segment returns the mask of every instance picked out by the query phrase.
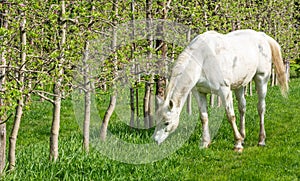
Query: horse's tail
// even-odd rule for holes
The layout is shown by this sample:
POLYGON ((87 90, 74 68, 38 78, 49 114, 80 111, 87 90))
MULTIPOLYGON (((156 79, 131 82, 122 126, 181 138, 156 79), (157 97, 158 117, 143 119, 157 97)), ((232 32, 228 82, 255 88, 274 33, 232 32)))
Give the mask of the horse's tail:
POLYGON ((277 75, 277 79, 279 82, 281 89, 281 91, 282 95, 286 97, 288 92, 288 83, 287 79, 285 66, 282 58, 280 45, 272 38, 268 36, 267 35, 267 39, 271 49, 272 53, 272 57, 273 63, 275 67, 275 71, 277 75))

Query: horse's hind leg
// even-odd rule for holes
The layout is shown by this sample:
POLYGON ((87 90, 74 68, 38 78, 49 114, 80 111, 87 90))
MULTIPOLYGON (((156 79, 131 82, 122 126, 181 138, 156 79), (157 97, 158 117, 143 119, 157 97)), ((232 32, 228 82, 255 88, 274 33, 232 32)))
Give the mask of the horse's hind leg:
POLYGON ((266 108, 265 98, 267 93, 267 85, 268 77, 264 77, 256 76, 254 80, 255 80, 256 88, 258 95, 258 104, 257 106, 258 112, 260 119, 260 127, 259 140, 258 145, 261 146, 265 146, 265 140, 266 136, 264 124, 264 115, 266 108))
POLYGON ((200 146, 200 148, 206 148, 210 145, 211 141, 209 130, 208 117, 207 109, 207 105, 206 94, 199 93, 198 90, 194 89, 193 90, 193 94, 197 102, 199 109, 200 113, 200 117, 202 124, 202 140, 200 146))
POLYGON ((242 143, 243 139, 237 127, 236 122, 236 118, 234 112, 233 104, 232 93, 229 87, 223 87, 220 92, 220 95, 222 99, 222 103, 223 101, 225 105, 225 108, 229 123, 230 123, 234 132, 235 142, 234 150, 238 152, 242 152, 243 150, 243 148, 242 143))
POLYGON ((246 100, 244 94, 244 87, 240 87, 242 88, 237 89, 235 92, 238 103, 238 107, 240 115, 240 133, 242 137, 243 141, 244 144, 245 135, 246 137, 245 128, 245 120, 246 104, 246 100))

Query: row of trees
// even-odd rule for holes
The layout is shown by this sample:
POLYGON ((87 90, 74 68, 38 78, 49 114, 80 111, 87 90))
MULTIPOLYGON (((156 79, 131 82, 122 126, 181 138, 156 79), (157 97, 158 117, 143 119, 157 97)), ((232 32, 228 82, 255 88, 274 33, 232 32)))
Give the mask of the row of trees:
MULTIPOLYGON (((91 101, 90 100, 92 88, 100 89, 105 92, 110 92, 110 102, 101 127, 101 139, 105 139, 107 125, 117 100, 117 92, 114 88, 114 81, 118 76, 117 71, 127 64, 134 62, 136 54, 145 53, 150 60, 154 53, 162 60, 155 63, 161 66, 167 58, 175 59, 183 47, 178 47, 160 39, 156 40, 149 34, 144 41, 137 41, 124 46, 129 48, 119 47, 116 25, 131 21, 146 19, 150 22, 154 19, 164 19, 183 24, 189 27, 188 40, 196 34, 211 30, 216 30, 222 33, 226 33, 238 29, 249 28, 265 32, 275 38, 281 44, 284 58, 287 61, 299 58, 299 42, 300 36, 299 31, 300 11, 299 2, 292 0, 248 0, 230 1, 226 0, 202 1, 193 0, 189 1, 181 0, 162 0, 154 1, 150 0, 142 1, 133 0, 129 1, 100 1, 90 0, 82 1, 46 0, 42 1, 38 0, 32 1, 0 0, 0 41, 1 45, 0 90, 0 171, 4 170, 6 163, 6 126, 7 120, 13 125, 9 135, 9 169, 13 170, 16 165, 16 159, 15 154, 17 137, 25 105, 30 108, 32 96, 39 97, 53 104, 53 116, 50 134, 50 160, 58 160, 58 144, 61 102, 75 88, 73 84, 74 72, 80 73, 83 78, 83 83, 75 87, 81 89, 85 96, 85 110, 83 136, 83 148, 88 152, 89 144, 89 122, 91 101), (98 37, 109 37, 111 44, 107 46, 111 53, 103 65, 102 71, 97 78, 93 77, 94 81, 90 81, 91 77, 89 63, 90 41, 98 37)), ((167 82, 166 77, 153 74, 149 74, 145 77, 137 76, 130 89, 132 118, 131 123, 132 127, 135 123, 134 115, 144 114, 146 127, 150 127, 154 124, 151 115, 155 112, 151 108, 151 97, 154 93, 163 97, 164 89, 167 82), (145 90, 143 113, 138 113, 138 90, 139 86, 145 90)), ((163 23, 154 30, 162 35, 166 30, 163 23)), ((135 73, 139 74, 138 65, 133 64, 135 73)), ((135 27, 131 33, 135 34, 135 27)))

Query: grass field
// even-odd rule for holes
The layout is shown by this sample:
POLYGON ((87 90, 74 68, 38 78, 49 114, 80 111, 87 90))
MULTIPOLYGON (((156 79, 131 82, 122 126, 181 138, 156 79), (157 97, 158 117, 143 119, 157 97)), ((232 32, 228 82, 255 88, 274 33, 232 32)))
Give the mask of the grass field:
MULTIPOLYGON (((93 146, 89 154, 84 153, 81 146, 82 134, 78 124, 75 120, 71 101, 67 100, 63 102, 59 149, 60 157, 56 164, 48 161, 49 141, 49 135, 51 123, 52 108, 49 103, 34 102, 30 110, 25 112, 17 142, 17 166, 15 171, 7 174, 0 179, 7 180, 300 180, 300 79, 293 79, 290 84, 290 91, 288 99, 282 97, 278 87, 270 87, 267 96, 267 109, 265 119, 267 138, 265 147, 257 147, 259 124, 256 108, 257 100, 256 95, 247 98, 246 129, 247 135, 244 152, 240 154, 233 151, 233 135, 229 124, 224 120, 209 149, 199 150, 199 142, 201 134, 201 127, 199 123, 190 138, 179 150, 162 160, 146 164, 135 165, 112 160, 100 154, 93 146)), ((126 134, 138 134, 130 129, 121 129, 126 134)), ((144 138, 149 140, 150 133, 144 138)), ((111 129, 117 128, 110 124, 111 129)), ((7 125, 10 131, 11 125, 7 125)))

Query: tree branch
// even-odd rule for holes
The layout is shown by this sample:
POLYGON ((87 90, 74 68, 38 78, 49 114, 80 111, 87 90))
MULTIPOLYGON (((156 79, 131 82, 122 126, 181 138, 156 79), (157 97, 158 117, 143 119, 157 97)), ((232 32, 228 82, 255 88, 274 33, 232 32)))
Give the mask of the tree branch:
POLYGON ((14 113, 11 113, 6 120, 5 120, 1 122, 0 121, 0 125, 5 123, 10 119, 13 114, 14 113))
POLYGON ((54 104, 54 100, 44 95, 45 94, 52 96, 57 96, 57 95, 44 91, 36 90, 31 91, 36 94, 46 100, 54 104))

